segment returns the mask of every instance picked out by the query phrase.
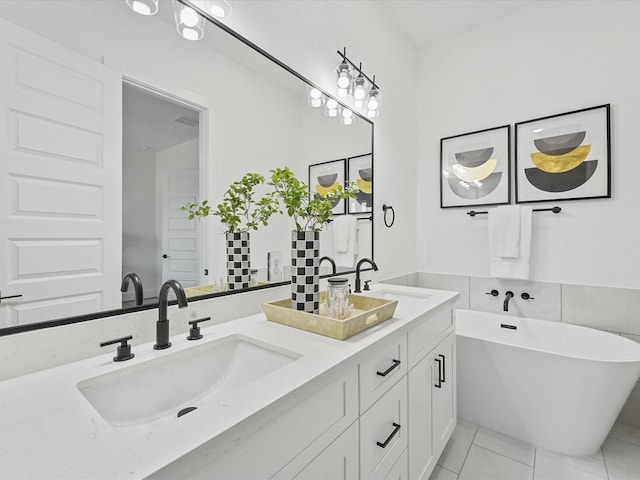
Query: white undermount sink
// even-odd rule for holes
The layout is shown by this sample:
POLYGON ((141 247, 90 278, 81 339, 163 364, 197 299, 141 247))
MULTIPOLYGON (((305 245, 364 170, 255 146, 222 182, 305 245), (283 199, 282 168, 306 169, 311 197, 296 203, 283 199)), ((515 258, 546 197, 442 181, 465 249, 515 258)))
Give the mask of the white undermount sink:
POLYGON ((424 300, 431 297, 430 293, 417 291, 413 292, 405 291, 399 291, 394 289, 390 289, 382 288, 384 289, 374 290, 367 294, 374 297, 379 298, 390 300, 404 301, 411 300, 424 300))
POLYGON ((257 340, 243 335, 232 335, 216 341, 194 346, 175 353, 170 353, 145 362, 85 380, 77 384, 77 388, 107 422, 114 426, 137 425, 170 415, 176 417, 179 412, 188 407, 198 407, 198 402, 212 395, 220 396, 226 392, 238 389, 298 359, 301 355, 257 340))

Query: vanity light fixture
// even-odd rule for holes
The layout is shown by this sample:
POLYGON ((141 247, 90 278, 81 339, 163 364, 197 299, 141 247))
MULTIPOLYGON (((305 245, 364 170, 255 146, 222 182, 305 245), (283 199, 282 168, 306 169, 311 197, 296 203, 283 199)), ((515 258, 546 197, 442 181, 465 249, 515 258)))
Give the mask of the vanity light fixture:
POLYGON ((308 103, 311 107, 318 108, 323 106, 325 102, 324 94, 317 88, 315 87, 307 86, 308 103))
POLYGON ((192 8, 181 3, 177 0, 172 0, 173 4, 176 26, 178 33, 184 38, 191 41, 196 41, 202 39, 204 35, 205 19, 192 8))
POLYGON ((202 6, 205 11, 218 18, 224 18, 230 16, 232 12, 232 0, 202 0, 199 2, 194 2, 195 4, 202 3, 202 6))
POLYGON ((157 13, 159 0, 125 0, 126 4, 135 12, 140 14, 149 16, 157 13))
POLYGON ((341 113, 340 119, 340 123, 347 126, 352 125, 354 122, 354 118, 353 111, 347 108, 344 108, 341 113))
POLYGON ((328 98, 325 104, 325 114, 330 117, 336 117, 339 115, 340 111, 340 106, 337 101, 331 98, 328 98))
POLYGON ((379 113, 380 97, 380 92, 379 87, 375 81, 375 76, 371 79, 362 71, 362 62, 357 66, 350 60, 346 57, 346 48, 341 51, 336 52, 341 56, 341 61, 337 69, 338 78, 337 80, 338 92, 337 90, 338 97, 344 98, 350 96, 354 108, 359 110, 364 109, 369 118, 377 117, 379 113))

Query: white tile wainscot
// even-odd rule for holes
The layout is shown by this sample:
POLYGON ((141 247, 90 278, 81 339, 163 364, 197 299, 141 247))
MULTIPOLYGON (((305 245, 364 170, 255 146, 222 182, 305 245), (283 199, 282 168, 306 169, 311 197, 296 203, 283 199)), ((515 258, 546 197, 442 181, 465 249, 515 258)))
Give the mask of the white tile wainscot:
MULTIPOLYGON (((0 387, 0 430, 8 434, 0 437, 0 461, 3 477, 14 478, 132 478, 300 478, 310 475, 331 478, 406 478, 410 460, 423 453, 424 445, 411 445, 412 425, 406 425, 405 416, 432 417, 426 406, 439 404, 431 385, 442 379, 451 386, 455 381, 453 359, 447 359, 444 373, 435 358, 453 353, 454 344, 446 343, 455 329, 453 305, 458 293, 387 285, 374 285, 369 295, 400 298, 394 317, 343 342, 266 321, 262 313, 202 329, 204 340, 189 343, 183 335, 173 336, 171 350, 153 351, 152 342, 134 346, 135 359, 125 362, 112 362, 113 352, 2 381, 0 387), (91 378, 145 364, 233 335, 239 335, 301 355, 298 359, 238 389, 220 395, 213 401, 191 402, 199 408, 179 418, 171 414, 137 426, 111 426, 78 391, 77 384, 91 378), (419 407, 406 400, 417 380, 410 377, 411 367, 434 357, 429 367, 435 378, 419 380, 427 393, 419 407), (363 396, 357 392, 366 386, 364 368, 384 372, 396 361, 404 362, 403 369, 382 378, 390 377, 363 396), (387 445, 365 458, 364 453, 373 439, 383 442, 391 436, 387 445), (431 331, 425 346, 411 336, 431 331), (393 437, 393 422, 402 426, 393 437), (369 439, 363 432, 371 432, 369 439)), ((443 449, 450 425, 455 425, 455 410, 444 408, 447 417, 433 424, 446 426, 444 439, 441 431, 429 437, 429 443, 443 449)), ((208 368, 206 364, 195 364, 194 369, 208 368)), ((419 428, 431 428, 431 422, 419 428)))

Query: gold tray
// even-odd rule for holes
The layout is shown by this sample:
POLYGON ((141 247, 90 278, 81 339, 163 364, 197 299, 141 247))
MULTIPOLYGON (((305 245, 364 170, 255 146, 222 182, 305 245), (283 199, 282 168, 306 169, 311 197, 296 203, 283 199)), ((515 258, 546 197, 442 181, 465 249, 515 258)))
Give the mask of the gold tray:
MULTIPOLYGON (((333 338, 343 340, 374 326, 392 317, 395 311, 398 302, 394 300, 388 300, 352 294, 349 297, 354 309, 350 317, 342 320, 291 309, 291 298, 261 304, 268 320, 274 322, 319 334, 333 338)), ((326 292, 320 291, 320 304, 324 303, 326 292)))

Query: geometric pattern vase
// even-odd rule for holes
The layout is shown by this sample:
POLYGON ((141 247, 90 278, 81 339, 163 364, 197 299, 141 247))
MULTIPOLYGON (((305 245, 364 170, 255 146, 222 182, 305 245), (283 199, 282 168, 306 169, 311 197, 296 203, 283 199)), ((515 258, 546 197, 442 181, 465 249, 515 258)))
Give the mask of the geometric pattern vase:
POLYGON ((318 314, 319 312, 319 238, 320 232, 308 231, 292 231, 291 240, 291 291, 292 309, 318 314))
POLYGON ((234 232, 232 233, 226 233, 227 251, 227 281, 229 290, 241 290, 249 287, 250 281, 250 253, 249 232, 234 232))

